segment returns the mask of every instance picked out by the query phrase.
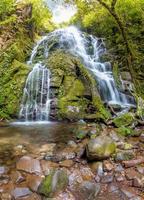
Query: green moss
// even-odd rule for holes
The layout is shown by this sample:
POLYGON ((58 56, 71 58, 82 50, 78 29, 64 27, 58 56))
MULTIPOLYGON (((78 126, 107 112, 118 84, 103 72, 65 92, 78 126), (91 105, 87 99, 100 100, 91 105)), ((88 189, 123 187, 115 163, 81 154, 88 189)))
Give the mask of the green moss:
POLYGON ((66 188, 67 184, 68 184, 68 180, 67 175, 65 172, 66 171, 60 170, 52 170, 48 176, 46 177, 42 183, 39 188, 39 193, 45 195, 47 197, 52 197, 56 194, 54 193, 61 191, 66 188))
POLYGON ((118 117, 117 117, 113 120, 113 124, 114 123, 116 127, 127 126, 131 125, 134 121, 135 120, 134 115, 133 113, 126 113, 122 115, 118 117))
POLYGON ((28 65, 23 64, 20 62, 16 60, 14 60, 9 68, 9 70, 4 70, 3 72, 3 76, 0 76, 0 83, 1 81, 0 90, 0 108, 1 106, 0 118, 5 118, 16 117, 18 113, 19 108, 22 96, 23 89, 25 84, 25 81, 30 69, 26 66, 28 65))
POLYGON ((116 131, 119 135, 126 136, 133 136, 134 132, 135 131, 131 128, 126 127, 122 126, 118 128, 117 127, 116 131))
POLYGON ((122 88, 121 87, 120 75, 118 63, 114 63, 113 66, 113 74, 116 85, 118 88, 122 88))
POLYGON ((53 79, 52 77, 52 86, 59 87, 58 103, 59 113, 59 118, 77 119, 86 118, 88 115, 86 111, 88 106, 88 104, 90 104, 94 107, 96 111, 96 112, 92 114, 95 115, 95 119, 103 119, 103 120, 107 119, 111 116, 107 109, 104 107, 103 103, 100 98, 99 94, 97 90, 97 84, 95 79, 89 70, 84 66, 81 63, 77 58, 69 54, 62 50, 56 50, 50 54, 47 63, 49 69, 50 69, 53 79), (85 94, 89 95, 91 99, 89 99, 85 98, 85 94), (58 78, 54 78, 55 77, 60 77, 58 78))

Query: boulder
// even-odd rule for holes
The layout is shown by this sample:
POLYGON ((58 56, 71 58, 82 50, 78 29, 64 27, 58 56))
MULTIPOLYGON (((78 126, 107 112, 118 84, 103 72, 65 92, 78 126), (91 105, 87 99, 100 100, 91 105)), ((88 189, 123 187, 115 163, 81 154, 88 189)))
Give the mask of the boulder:
POLYGON ((115 144, 111 138, 107 136, 98 136, 97 138, 93 139, 90 140, 86 148, 87 159, 88 158, 90 160, 103 160, 108 158, 114 153, 116 149, 116 145, 115 144))
POLYGON ((67 187, 68 183, 68 178, 66 172, 63 170, 55 170, 51 171, 49 175, 46 177, 42 183, 39 188, 39 193, 46 196, 47 197, 53 197, 55 194, 56 193, 63 190, 67 187))

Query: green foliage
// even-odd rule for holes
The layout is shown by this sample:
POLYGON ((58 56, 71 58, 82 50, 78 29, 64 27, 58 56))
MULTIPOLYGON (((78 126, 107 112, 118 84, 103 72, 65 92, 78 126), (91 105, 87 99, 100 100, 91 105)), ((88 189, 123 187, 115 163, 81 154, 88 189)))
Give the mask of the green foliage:
MULTIPOLYGON (((104 38, 108 49, 111 61, 118 62, 118 67, 120 68, 120 72, 122 70, 128 71, 127 58, 127 52, 125 43, 122 36, 121 32, 117 23, 113 17, 108 11, 108 10, 99 3, 98 0, 94 1, 79 0, 75 0, 78 8, 78 13, 74 18, 72 23, 77 24, 80 26, 86 31, 98 37, 104 38)), ((134 0, 118 0, 115 7, 115 11, 121 20, 124 25, 129 44, 130 44, 130 48, 134 56, 133 63, 132 62, 134 76, 137 83, 135 86, 137 88, 137 92, 144 98, 144 90, 143 92, 144 82, 142 81, 144 78, 144 59, 143 55, 144 51, 144 1, 138 0, 132 1, 134 0)), ((105 3, 110 6, 112 0, 106 0, 105 3)))
POLYGON ((0 21, 1 21, 5 20, 7 16, 11 14, 15 9, 14 0, 1 0, 0 3, 0 21))
POLYGON ((51 19, 51 14, 47 6, 45 1, 43 0, 25 0, 25 3, 28 4, 32 4, 32 9, 33 7, 32 14, 32 19, 34 23, 34 24, 38 31, 48 31, 48 32, 53 30, 54 28, 54 24, 52 24, 51 19))

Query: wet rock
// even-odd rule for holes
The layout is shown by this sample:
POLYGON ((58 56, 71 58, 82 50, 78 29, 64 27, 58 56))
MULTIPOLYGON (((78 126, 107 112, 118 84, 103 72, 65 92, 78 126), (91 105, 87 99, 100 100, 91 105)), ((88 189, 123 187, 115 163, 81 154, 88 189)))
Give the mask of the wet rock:
POLYGON ((108 161, 104 161, 103 166, 104 164, 104 170, 109 172, 113 170, 114 169, 114 165, 110 162, 108 161))
POLYGON ((55 193, 65 189, 67 187, 68 183, 68 178, 66 172, 62 170, 53 170, 55 171, 51 171, 49 175, 45 178, 39 188, 39 193, 44 195, 48 197, 53 197, 55 193))
POLYGON ((137 197, 136 196, 136 195, 134 191, 129 188, 128 188, 123 189, 122 187, 121 191, 125 196, 126 197, 129 199, 137 197))
POLYGON ((111 183, 112 182, 114 177, 113 174, 106 174, 108 175, 104 175, 101 180, 102 183, 111 183))
POLYGON ((42 160, 41 162, 42 170, 44 174, 44 175, 48 175, 52 169, 55 169, 59 167, 59 164, 49 161, 42 160))
POLYGON ((0 197, 1 200, 11 200, 12 198, 12 196, 8 193, 3 193, 0 197))
POLYGON ((35 193, 32 194, 22 198, 18 198, 18 200, 42 200, 42 198, 38 195, 35 193))
POLYGON ((88 181, 84 181, 81 186, 78 192, 78 193, 80 192, 81 197, 84 197, 81 199, 85 200, 89 199, 90 200, 95 199, 100 191, 101 187, 100 188, 100 184, 96 183, 93 183, 88 181))
MULTIPOLYGON (((63 191, 58 193, 58 194, 55 195, 54 200, 76 200, 74 195, 73 194, 73 193, 68 190, 64 191, 63 193, 63 191)), ((49 200, 47 199, 42 199, 45 200, 49 200)))
POLYGON ((5 166, 0 166, 0 176, 5 174, 9 171, 8 170, 5 166))
POLYGON ((27 188, 15 188, 12 192, 12 196, 16 199, 24 197, 33 193, 27 188))
POLYGON ((144 175, 144 167, 140 166, 137 166, 136 170, 141 174, 144 175))
POLYGON ((117 182, 121 182, 125 181, 125 175, 122 173, 116 173, 115 176, 115 178, 117 182))
POLYGON ((81 175, 84 181, 85 180, 89 181, 92 180, 94 177, 94 175, 89 167, 81 165, 79 169, 81 173, 81 175))
POLYGON ((133 150, 120 150, 116 153, 115 158, 116 161, 120 161, 131 160, 133 157, 134 159, 135 154, 134 154, 133 150))
POLYGON ((58 164, 62 167, 66 167, 69 168, 74 165, 74 162, 71 160, 65 160, 63 161, 62 161, 58 164))
POLYGON ((76 156, 76 154, 73 148, 70 148, 68 147, 66 148, 61 151, 56 153, 56 155, 54 155, 53 161, 56 162, 61 162, 59 161, 74 159, 76 156))
POLYGON ((20 183, 24 181, 25 180, 25 176, 24 178, 19 171, 14 171, 13 173, 12 171, 10 178, 11 176, 11 180, 15 183, 20 183))
POLYGON ((117 164, 115 168, 115 172, 120 172, 124 171, 124 170, 123 166, 119 163, 120 164, 117 164))
POLYGON ((130 169, 126 169, 125 172, 125 173, 127 180, 131 180, 138 176, 139 175, 137 171, 135 169, 131 168, 128 168, 130 169))
POLYGON ((106 136, 99 136, 95 139, 91 139, 88 144, 86 150, 87 156, 89 160, 102 160, 108 158, 115 152, 116 148, 115 144, 111 138, 106 136))
POLYGON ((71 189, 72 187, 72 189, 76 187, 76 189, 78 185, 79 185, 84 181, 81 174, 80 170, 76 168, 72 168, 71 170, 68 179, 69 177, 69 184, 71 189))
POLYGON ((125 161, 122 162, 123 164, 126 168, 133 167, 140 164, 144 163, 144 158, 143 157, 139 157, 136 159, 125 161))
POLYGON ((76 148, 77 146, 77 145, 74 141, 70 140, 69 142, 68 140, 68 144, 67 142, 68 146, 69 146, 73 148, 76 148))
POLYGON ((16 163, 16 167, 19 171, 20 170, 31 173, 39 174, 43 173, 42 172, 39 160, 34 159, 28 156, 24 156, 16 163))
POLYGON ((51 143, 49 144, 45 144, 41 146, 39 151, 41 152, 39 153, 46 152, 47 153, 48 152, 52 154, 53 154, 53 152, 55 148, 56 144, 55 143, 51 143))
POLYGON ((90 163, 90 166, 93 172, 97 174, 98 176, 102 176, 104 174, 103 167, 103 163, 101 162, 92 162, 94 163, 90 163))
POLYGON ((77 140, 78 139, 83 139, 87 136, 89 131, 87 127, 83 126, 85 127, 79 127, 75 132, 77 140))
POLYGON ((144 188, 144 177, 140 177, 140 178, 137 176, 133 178, 133 180, 132 184, 134 187, 143 188, 144 188))
POLYGON ((9 183, 10 177, 7 175, 1 175, 0 178, 0 185, 5 185, 9 183))
POLYGON ((27 184, 30 189, 34 192, 37 192, 38 188, 40 185, 43 179, 42 177, 34 175, 28 175, 27 180, 27 184))

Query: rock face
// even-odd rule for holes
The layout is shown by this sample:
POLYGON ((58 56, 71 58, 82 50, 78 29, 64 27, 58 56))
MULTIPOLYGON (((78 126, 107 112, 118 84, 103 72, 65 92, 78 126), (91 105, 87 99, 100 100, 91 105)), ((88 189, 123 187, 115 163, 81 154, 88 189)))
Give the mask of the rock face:
POLYGON ((91 119, 91 115, 93 115, 92 120, 95 120, 101 118, 108 118, 109 114, 104 107, 102 102, 101 102, 99 94, 96 88, 96 81, 90 73, 80 62, 77 58, 61 50, 55 50, 51 52, 47 61, 47 66, 50 70, 51 74, 50 93, 50 98, 52 99, 51 104, 51 108, 50 119, 66 119, 72 121, 76 121, 80 119, 91 119))
POLYGON ((55 193, 61 191, 65 189, 68 184, 68 178, 66 172, 62 170, 53 170, 55 171, 51 171, 49 175, 45 178, 41 185, 39 189, 39 193, 45 195, 47 197, 53 197, 55 193))
POLYGON ((86 149, 86 153, 89 160, 102 160, 108 158, 114 153, 116 149, 116 145, 115 144, 111 138, 106 136, 99 136, 95 139, 91 139, 88 144, 86 149))

